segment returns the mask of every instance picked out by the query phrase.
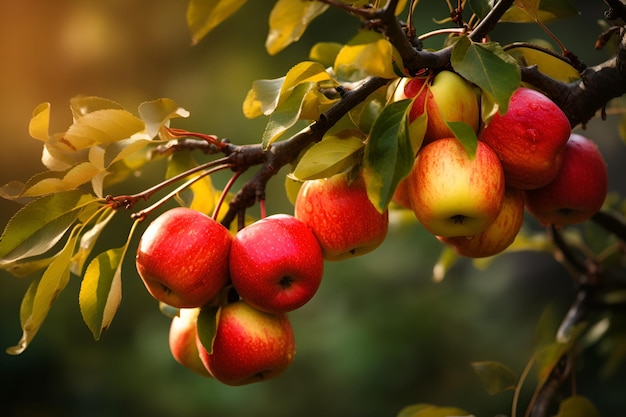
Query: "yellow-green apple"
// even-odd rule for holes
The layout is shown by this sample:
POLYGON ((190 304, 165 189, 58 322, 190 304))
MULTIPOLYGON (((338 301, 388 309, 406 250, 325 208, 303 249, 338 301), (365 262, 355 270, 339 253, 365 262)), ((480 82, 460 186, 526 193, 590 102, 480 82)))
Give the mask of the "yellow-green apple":
POLYGON ((529 189, 538 188, 545 185, 554 179, 558 172, 562 161, 563 150, 571 132, 571 126, 565 114, 554 102, 540 92, 527 88, 522 87, 517 89, 511 97, 507 111, 502 115, 497 112, 480 133, 479 139, 489 145, 496 153, 500 159, 504 169, 507 185, 523 189, 529 189))
POLYGON ((399 182, 397 187, 392 198, 392 201, 401 207, 407 209, 411 209, 410 195, 409 192, 408 177, 405 177, 399 182))
POLYGON ((192 308, 190 309, 180 309, 178 315, 173 317, 170 325, 169 336, 169 345, 171 353, 174 358, 178 363, 202 376, 210 377, 210 375, 200 358, 197 343, 197 318, 201 308, 192 308))
POLYGON ((479 125, 479 100, 471 84, 454 72, 444 70, 433 76, 406 78, 401 79, 394 97, 395 101, 408 98, 414 99, 409 112, 409 134, 414 136, 418 134, 414 121, 426 111, 428 119, 424 138, 423 145, 440 138, 453 137, 453 133, 445 122, 465 122, 477 132, 479 125))
POLYGON ((245 302, 241 300, 221 306, 211 354, 202 344, 199 337, 196 339, 201 360, 212 376, 217 380, 227 385, 238 386, 268 380, 280 374, 290 366, 295 356, 295 340, 290 321, 285 313, 267 313, 256 309, 245 302))
POLYGON ((411 206, 417 218, 423 226, 433 234, 442 237, 475 235, 486 229, 496 218, 501 210, 504 198, 505 186, 503 170, 496 154, 484 142, 478 142, 475 155, 471 160, 465 149, 456 138, 442 138, 429 143, 419 151, 409 178, 411 206))
POLYGON ((236 234, 232 242, 229 260, 231 281, 241 298, 259 310, 276 313, 292 311, 307 303, 316 293, 322 280, 324 262, 320 246, 310 227, 294 217, 286 214, 277 214, 261 219, 242 229, 236 234))
POLYGON ((185 207, 178 207, 166 211, 150 223, 143 234, 138 246, 136 258, 137 270, 147 289, 154 298, 174 307, 185 308, 201 307, 216 296, 227 283, 229 278, 228 265, 228 257, 233 236, 224 226, 205 214, 185 207))
POLYGON ((533 215, 544 225, 552 224, 558 226, 580 223, 588 219, 600 209, 606 197, 608 185, 607 170, 605 160, 594 142, 587 138, 578 134, 572 134, 566 144, 563 156, 563 161, 557 176, 550 183, 543 187, 526 191, 527 209, 533 215))
POLYGON ((296 198, 294 213, 295 217, 311 228, 321 247, 324 259, 329 260, 339 260, 361 255, 372 251, 384 241, 387 233, 389 220, 387 211, 379 212, 369 200, 364 180, 361 175, 349 183, 346 174, 338 174, 329 178, 305 181, 300 189, 296 198))
POLYGON ((444 237, 438 237, 442 242, 453 247, 459 255, 474 258, 479 258, 492 256, 502 252, 512 244, 522 226, 524 219, 524 191, 513 187, 507 187, 505 193, 504 201, 500 212, 493 223, 480 233, 470 236, 444 237))

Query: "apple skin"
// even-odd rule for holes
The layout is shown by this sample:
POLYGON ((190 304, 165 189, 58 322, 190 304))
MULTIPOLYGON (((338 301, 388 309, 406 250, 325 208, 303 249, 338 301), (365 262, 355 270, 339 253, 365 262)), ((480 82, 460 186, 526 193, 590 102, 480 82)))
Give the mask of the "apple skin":
POLYGON ((480 258, 492 256, 502 252, 512 244, 523 224, 524 220, 524 210, 525 206, 524 191, 513 187, 507 187, 502 208, 495 221, 482 232, 473 236, 463 237, 438 237, 439 240, 448 245, 453 247, 459 255, 474 258, 480 258))
POLYGON ((364 181, 361 175, 349 184, 345 174, 339 174, 329 178, 305 181, 300 189, 296 198, 294 213, 295 217, 311 228, 321 247, 324 259, 331 261, 341 260, 369 253, 378 247, 385 239, 388 229, 389 219, 387 210, 381 213, 373 206, 368 197, 364 181))
POLYGON ((445 121, 465 122, 477 132, 480 118, 479 100, 472 86, 456 73, 449 71, 442 71, 434 76, 409 78, 405 78, 399 83, 395 99, 396 101, 407 98, 415 98, 409 113, 409 134, 414 136, 418 134, 412 126, 412 122, 420 116, 426 110, 428 117, 426 132, 424 138, 423 145, 441 138, 454 137, 453 133, 446 124, 445 121))
POLYGON ((411 209, 411 203, 409 189, 408 177, 405 177, 399 182, 397 187, 392 198, 392 201, 399 206, 405 209, 411 209))
POLYGON ((576 134, 572 134, 567 142, 563 155, 563 161, 557 176, 550 183, 543 187, 526 191, 527 210, 545 226, 552 224, 558 227, 564 225, 581 223, 587 220, 602 208, 608 189, 608 177, 606 163, 602 155, 593 141, 583 136, 576 134))
POLYGON ((201 308, 193 308, 191 309, 180 309, 179 314, 173 318, 170 325, 169 338, 169 345, 171 353, 174 358, 178 363, 202 376, 209 377, 211 376, 206 368, 200 358, 196 340, 197 338, 197 318, 201 308))
POLYGON ((489 145, 496 153, 500 159, 504 169, 507 185, 523 189, 532 189, 541 187, 547 184, 555 178, 562 162, 563 150, 571 132, 571 126, 566 116, 558 106, 543 94, 535 90, 522 87, 513 92, 507 112, 503 115, 496 113, 490 121, 480 132, 479 139, 489 145))
POLYGON ((197 336, 196 340, 201 361, 212 376, 217 380, 227 385, 238 386, 265 381, 275 377, 287 369, 293 361, 295 354, 295 339, 290 322, 286 314, 282 313, 278 314, 261 312, 242 300, 222 305, 211 355, 204 347, 197 336))
POLYGON ((224 226, 203 213, 184 207, 177 207, 164 212, 149 225, 143 234, 137 249, 136 262, 137 270, 147 289, 154 298, 169 305, 180 308, 192 308, 204 305, 216 296, 227 283, 229 278, 228 257, 233 236, 224 226))
POLYGON ((443 237, 476 235, 486 229, 497 217, 502 207, 505 191, 505 186, 503 170, 497 156, 486 144, 479 141, 474 159, 470 160, 464 148, 456 138, 443 138, 432 142, 421 149, 409 176, 411 206, 417 218, 424 227, 434 235, 443 237))
POLYGON ((268 312, 281 313, 294 310, 304 305, 314 296, 320 285, 323 275, 324 261, 321 249, 315 236, 309 227, 295 217, 284 214, 277 214, 262 219, 240 230, 235 236, 232 242, 229 261, 231 280, 241 298, 257 309, 268 312))

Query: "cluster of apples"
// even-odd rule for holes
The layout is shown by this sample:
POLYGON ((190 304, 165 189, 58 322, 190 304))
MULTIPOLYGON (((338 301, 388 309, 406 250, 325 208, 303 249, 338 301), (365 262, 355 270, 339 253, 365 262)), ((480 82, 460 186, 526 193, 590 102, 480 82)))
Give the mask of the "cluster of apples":
POLYGON ((184 207, 171 208, 152 221, 143 234, 137 249, 136 262, 137 270, 149 293, 160 302, 179 309, 170 326, 169 344, 172 355, 181 364, 203 376, 208 376, 228 385, 242 385, 274 378, 289 367, 295 356, 295 338, 287 313, 301 307, 311 300, 321 284, 325 260, 339 260, 364 254, 376 248, 385 238, 388 227, 388 212, 379 213, 369 201, 362 176, 350 182, 345 175, 338 175, 331 178, 307 181, 302 185, 296 201, 294 215, 276 214, 260 219, 233 234, 217 221, 203 213, 184 207), (210 346, 199 337, 198 324, 202 309, 218 309, 215 318, 216 328, 210 346))
POLYGON ((395 87, 394 100, 413 99, 409 114, 409 135, 424 135, 422 127, 413 127, 424 112, 428 115, 426 132, 411 172, 398 188, 394 197, 397 203, 413 210, 420 223, 441 241, 453 247, 460 255, 477 258, 491 256, 503 251, 513 242, 523 224, 525 209, 543 225, 561 226, 580 223, 588 219, 601 208, 607 193, 607 176, 606 163, 594 142, 583 136, 573 133, 567 117, 554 102, 540 92, 521 86, 512 95, 507 111, 503 114, 497 113, 486 123, 482 123, 479 97, 472 86, 457 74, 450 71, 443 71, 433 76, 405 78, 395 87), (471 159, 446 122, 462 122, 474 130, 478 139, 475 155, 471 159))

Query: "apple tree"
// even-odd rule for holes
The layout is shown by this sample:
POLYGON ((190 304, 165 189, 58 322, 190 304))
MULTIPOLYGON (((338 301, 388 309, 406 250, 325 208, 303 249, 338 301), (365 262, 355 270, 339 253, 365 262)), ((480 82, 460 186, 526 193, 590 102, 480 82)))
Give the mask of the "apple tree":
MULTIPOLYGON (((7 224, 0 242, 0 266, 11 274, 31 280, 18 312, 23 335, 6 352, 17 356, 38 341, 35 337, 70 279, 80 279, 78 302, 83 320, 97 341, 116 322, 122 299, 122 281, 138 276, 172 322, 169 347, 177 361, 199 374, 231 386, 279 377, 294 362, 295 343, 287 314, 315 297, 325 264, 368 255, 386 239, 395 239, 389 223, 409 216, 431 234, 442 253, 432 271, 437 282, 466 257, 479 264, 519 251, 551 253, 571 275, 575 298, 553 333, 540 326, 534 352, 521 371, 492 360, 471 363, 489 393, 513 392, 511 415, 599 416, 593 401, 576 390, 576 375, 583 350, 601 341, 609 341, 611 360, 619 364, 626 346, 618 318, 626 303, 623 244, 626 238, 623 197, 609 190, 605 159, 584 129, 589 122, 620 111, 620 98, 626 90, 626 5, 620 0, 594 1, 599 22, 594 47, 607 51, 607 58, 591 65, 578 58, 584 45, 568 45, 549 29, 550 24, 567 18, 575 25, 577 10, 569 0, 445 0, 448 16, 435 16, 429 7, 438 0, 345 1, 341 0, 279 0, 273 5, 265 44, 268 55, 276 55, 303 36, 311 23, 331 9, 359 25, 349 42, 319 40, 308 57, 276 78, 253 81, 241 107, 246 118, 265 118, 266 124, 253 145, 222 137, 219 132, 197 132, 176 126, 181 119, 199 117, 171 99, 159 98, 139 104, 135 114, 108 97, 78 96, 70 101, 72 123, 62 132, 51 132, 51 103, 37 105, 29 124, 29 136, 41 142, 43 171, 24 182, 13 180, 0 187, 0 196, 23 204, 7 224), (504 24, 540 28, 543 40, 500 42, 497 29, 504 24), (280 182, 294 211, 272 214, 266 191, 269 182, 280 182), (101 236, 119 225, 120 217, 133 220, 123 246, 101 248, 101 236), (145 190, 132 189, 134 176, 165 160, 168 169, 145 190), (440 29, 425 32, 414 22, 417 15, 436 19, 440 29), (122 268, 127 258, 136 259, 137 271, 122 268), (228 179, 221 188, 211 178, 227 173, 228 179), (529 399, 520 393, 532 385, 529 399)), ((245 1, 189 0, 186 19, 194 45, 206 41, 216 26, 236 16, 245 1)), ((418 402, 398 410, 398 417, 469 415, 478 411, 418 402)))

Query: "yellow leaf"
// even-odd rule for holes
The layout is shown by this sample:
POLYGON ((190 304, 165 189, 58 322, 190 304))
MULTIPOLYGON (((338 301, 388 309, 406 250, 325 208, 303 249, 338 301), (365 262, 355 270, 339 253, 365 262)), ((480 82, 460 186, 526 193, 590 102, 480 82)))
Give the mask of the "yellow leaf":
POLYGON ((192 43, 196 44, 213 29, 237 11, 242 5, 246 3, 246 0, 190 0, 188 6, 186 14, 187 23, 192 35, 192 43))
POLYGON ((342 48, 338 54, 334 64, 334 68, 336 73, 339 77, 354 81, 362 79, 368 76, 375 76, 392 79, 398 76, 394 69, 394 61, 398 62, 397 52, 390 42, 380 34, 369 31, 361 32, 342 48))
POLYGON ((29 124, 29 132, 30 136, 36 139, 43 141, 47 141, 49 136, 50 103, 45 102, 40 104, 34 109, 32 117, 29 124))
POLYGON ((269 32, 266 41, 266 49, 270 55, 274 55, 281 51, 292 43, 300 39, 302 35, 312 20, 323 13, 329 6, 320 2, 285 0, 278 0, 271 11, 269 21, 269 32))

